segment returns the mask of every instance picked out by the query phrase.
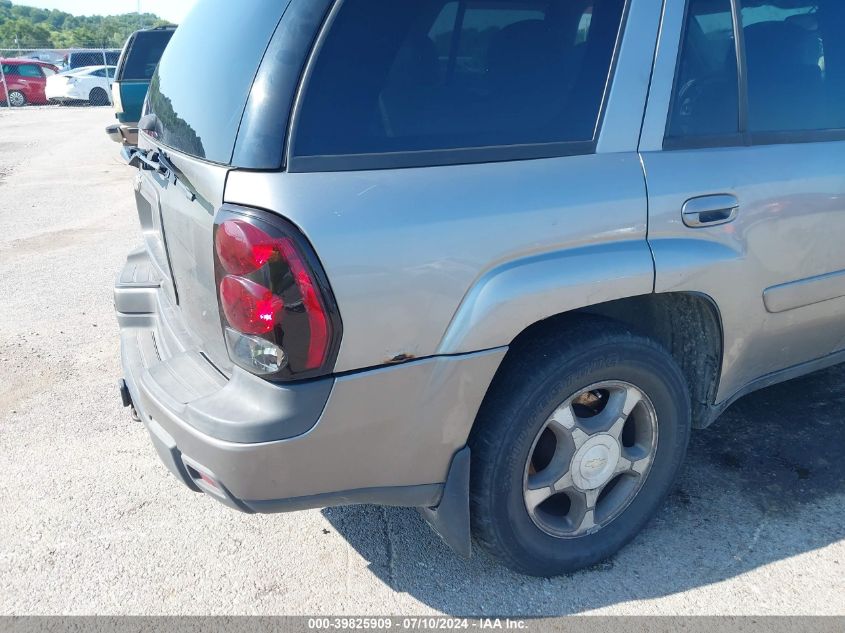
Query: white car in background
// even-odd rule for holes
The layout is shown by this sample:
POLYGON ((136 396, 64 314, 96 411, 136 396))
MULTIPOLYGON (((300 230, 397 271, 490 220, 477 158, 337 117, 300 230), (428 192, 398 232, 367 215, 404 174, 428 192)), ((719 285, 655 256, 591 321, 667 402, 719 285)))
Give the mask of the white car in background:
POLYGON ((49 77, 46 84, 46 97, 49 101, 61 103, 78 102, 87 102, 93 105, 110 105, 111 86, 113 82, 115 71, 115 66, 98 65, 79 68, 49 77))

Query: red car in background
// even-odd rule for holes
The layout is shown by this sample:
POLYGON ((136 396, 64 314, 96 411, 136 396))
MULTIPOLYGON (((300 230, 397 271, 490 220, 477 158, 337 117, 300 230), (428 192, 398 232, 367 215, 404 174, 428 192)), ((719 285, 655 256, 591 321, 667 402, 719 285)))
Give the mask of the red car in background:
POLYGON ((20 59, 0 59, 0 66, 2 70, 0 77, 0 104, 18 107, 28 104, 48 104, 45 94, 46 78, 59 72, 57 66, 36 60, 20 59))

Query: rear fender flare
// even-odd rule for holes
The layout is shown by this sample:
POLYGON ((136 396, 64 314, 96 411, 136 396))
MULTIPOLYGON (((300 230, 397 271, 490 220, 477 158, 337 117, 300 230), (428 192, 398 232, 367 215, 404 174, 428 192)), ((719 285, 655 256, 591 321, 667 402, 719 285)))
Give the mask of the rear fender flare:
POLYGON ((605 243, 546 253, 503 263, 482 274, 465 295, 439 345, 437 354, 457 354, 509 345, 519 333, 535 323, 555 315, 610 301, 653 292, 655 275, 653 261, 647 241, 643 240, 605 243))

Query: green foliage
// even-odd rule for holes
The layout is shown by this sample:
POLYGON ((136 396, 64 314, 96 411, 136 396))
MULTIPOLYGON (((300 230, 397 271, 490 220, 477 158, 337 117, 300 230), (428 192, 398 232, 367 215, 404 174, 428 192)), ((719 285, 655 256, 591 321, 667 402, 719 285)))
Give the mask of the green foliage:
POLYGON ((76 48, 91 47, 121 48, 128 37, 135 30, 163 25, 168 22, 152 14, 128 14, 113 16, 76 16, 57 10, 42 9, 15 4, 8 0, 0 0, 0 49, 76 48))

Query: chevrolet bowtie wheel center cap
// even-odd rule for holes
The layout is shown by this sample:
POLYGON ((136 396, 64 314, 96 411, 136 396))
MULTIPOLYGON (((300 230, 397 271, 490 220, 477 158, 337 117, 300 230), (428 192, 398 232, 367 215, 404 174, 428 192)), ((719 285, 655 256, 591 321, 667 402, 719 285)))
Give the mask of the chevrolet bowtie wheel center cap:
POLYGON ((610 435, 600 434, 590 438, 580 447, 573 457, 570 470, 575 485, 582 490, 592 490, 600 487, 608 482, 616 470, 621 454, 621 448, 617 440, 610 435))

